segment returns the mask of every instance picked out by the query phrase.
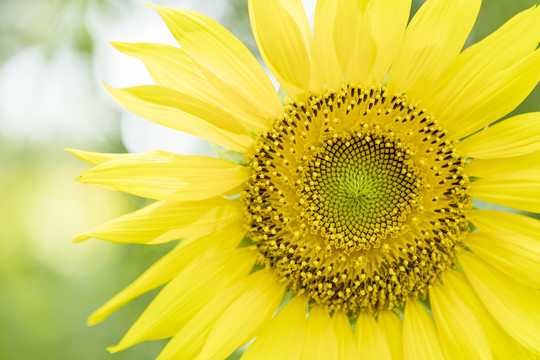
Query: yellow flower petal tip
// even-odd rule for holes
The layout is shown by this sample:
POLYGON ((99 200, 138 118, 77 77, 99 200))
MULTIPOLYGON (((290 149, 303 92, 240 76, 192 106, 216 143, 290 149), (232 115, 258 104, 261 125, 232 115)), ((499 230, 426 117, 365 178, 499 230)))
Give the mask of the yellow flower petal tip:
POLYGON ((92 238, 91 237, 83 233, 76 236, 70 241, 73 243, 79 243, 84 241, 90 238, 92 238))
POLYGON ((106 348, 107 351, 112 354, 119 352, 119 351, 124 350, 117 347, 119 346, 110 346, 106 348))
POLYGON ((88 327, 93 326, 98 324, 104 320, 104 318, 101 318, 96 311, 96 313, 95 313, 88 317, 86 324, 88 327))
POLYGON ((104 87, 106 91, 110 93, 110 91, 118 90, 109 86, 104 82, 103 82, 101 83, 103 87, 104 87))
POLYGON ((120 106, 155 123, 214 142, 222 159, 181 155, 159 150, 135 154, 111 154, 68 149, 74 156, 95 166, 76 179, 156 201, 74 237, 73 243, 95 238, 118 243, 159 244, 181 239, 175 248, 89 317, 87 325, 94 325, 136 297, 162 286, 159 293, 118 344, 107 349, 115 353, 145 340, 170 339, 158 359, 222 360, 255 338, 243 356, 247 359, 426 359, 525 358, 540 351, 535 331, 538 327, 540 254, 537 244, 540 221, 528 216, 473 209, 473 198, 528 211, 539 211, 540 188, 538 163, 540 131, 538 111, 501 120, 525 99, 540 80, 540 34, 539 9, 529 9, 515 16, 493 34, 463 50, 480 8, 480 0, 427 0, 408 23, 411 0, 317 1, 313 33, 300 0, 249 0, 248 7, 252 30, 263 60, 286 94, 283 105, 268 76, 251 52, 219 23, 197 12, 144 4, 156 8, 180 46, 111 42, 117 50, 141 60, 156 84, 117 89, 102 85, 120 106))
POLYGON ((160 13, 163 11, 165 11, 171 8, 164 6, 155 4, 145 3, 146 4, 142 4, 142 6, 154 8, 155 9, 160 13))
POLYGON ((128 44, 129 43, 114 41, 112 41, 108 43, 111 45, 117 50, 121 52, 124 52, 130 48, 128 44))
POLYGON ((69 152, 77 158, 86 162, 90 162, 91 160, 91 154, 97 154, 92 152, 76 149, 66 148, 62 149, 69 152))

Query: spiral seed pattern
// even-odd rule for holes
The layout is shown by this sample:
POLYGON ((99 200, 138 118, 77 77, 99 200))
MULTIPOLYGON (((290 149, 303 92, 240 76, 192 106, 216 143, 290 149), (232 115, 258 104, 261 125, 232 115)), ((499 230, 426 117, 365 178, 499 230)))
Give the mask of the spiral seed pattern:
POLYGON ((458 154, 453 142, 446 139, 446 132, 426 110, 400 95, 389 96, 385 87, 367 89, 348 85, 339 91, 310 96, 308 103, 288 103, 281 117, 274 120, 271 129, 258 137, 249 159, 253 174, 242 197, 249 234, 259 250, 259 262, 272 269, 292 292, 306 294, 311 301, 326 306, 329 310, 342 309, 352 317, 363 311, 374 312, 403 306, 408 299, 425 297, 430 284, 440 279, 441 273, 455 265, 456 255, 468 230, 467 212, 471 205, 467 178, 463 171, 464 161, 458 154))
POLYGON ((305 209, 309 223, 327 239, 335 241, 335 247, 347 249, 368 249, 379 246, 380 240, 389 234, 398 235, 405 227, 404 223, 413 205, 417 203, 421 181, 418 176, 418 170, 410 159, 413 151, 407 148, 393 136, 381 133, 366 125, 353 133, 336 134, 326 141, 307 162, 306 170, 303 175, 303 195, 300 202, 306 205, 305 209))

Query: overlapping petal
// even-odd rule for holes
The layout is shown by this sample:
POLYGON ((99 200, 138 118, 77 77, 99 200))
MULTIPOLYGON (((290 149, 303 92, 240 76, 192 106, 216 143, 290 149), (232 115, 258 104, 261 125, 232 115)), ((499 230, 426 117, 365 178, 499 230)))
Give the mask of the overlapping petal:
POLYGON ((514 172, 531 171, 536 171, 540 169, 540 163, 537 161, 540 157, 540 151, 537 151, 523 155, 513 157, 482 159, 474 159, 467 164, 467 173, 471 176, 482 178, 487 177, 498 176, 514 172))
POLYGON ((371 25, 371 33, 376 46, 376 57, 371 71, 374 84, 379 84, 383 82, 400 48, 404 35, 409 16, 411 5, 411 0, 371 0, 367 7, 367 11, 371 25))
POLYGON ((107 162, 83 173, 77 180, 83 183, 100 185, 113 190, 125 192, 150 199, 174 201, 189 201, 209 199, 224 194, 233 189, 237 188, 251 177, 251 171, 247 168, 228 161, 204 156, 186 155, 181 155, 169 152, 156 150, 138 154, 134 154, 107 162))
POLYGON ((403 328, 403 351, 405 360, 444 360, 444 356, 441 349, 434 323, 429 316, 426 311, 418 301, 412 300, 407 303, 404 311, 403 328))
POLYGON ((540 351, 540 339, 537 335, 540 328, 540 293, 537 289, 521 284, 498 270, 490 266, 478 256, 466 251, 462 251, 458 258, 465 271, 467 278, 486 307, 492 315, 514 339, 538 355, 540 351))
POLYGON ((490 345, 487 337, 484 332, 482 325, 468 306, 460 300, 460 294, 454 292, 452 288, 444 285, 434 284, 430 290, 430 300, 440 342, 447 359, 462 359, 466 360, 483 359, 492 359, 492 355, 490 345))
POLYGON ((92 237, 113 242, 126 243, 157 244, 182 238, 194 238, 206 235, 218 230, 230 224, 239 222, 243 212, 239 203, 222 198, 215 198, 196 202, 170 202, 158 201, 140 209, 109 221, 95 227, 75 237, 73 242, 79 242, 92 237))
POLYGON ((403 337, 402 322, 397 315, 393 312, 389 310, 384 310, 379 314, 378 319, 378 324, 387 341, 392 357, 392 359, 403 359, 403 337))
POLYGON ((187 54, 183 49, 177 47, 166 45, 150 43, 138 43, 112 42, 111 44, 119 51, 127 55, 137 58, 143 63, 157 85, 160 85, 180 91, 198 94, 211 94, 212 85, 205 78, 197 65, 187 54))
POLYGON ((79 159, 93 165, 100 165, 106 162, 111 160, 124 158, 131 156, 127 153, 103 153, 93 152, 75 149, 64 149, 70 152, 79 159))
POLYGON ((540 169, 533 169, 499 174, 485 177, 470 184, 470 192, 473 197, 488 201, 493 203, 531 212, 540 212, 540 202, 537 200, 540 199, 540 169))
POLYGON ((166 283, 172 279, 194 260, 204 253, 207 249, 211 249, 215 251, 220 251, 233 248, 240 242, 245 234, 245 230, 240 222, 230 225, 200 238, 194 239, 186 239, 178 245, 166 255, 156 262, 141 275, 132 283, 113 297, 90 316, 88 320, 88 325, 93 325, 102 321, 112 313, 135 298, 166 283))
POLYGON ((482 232, 501 232, 508 233, 511 235, 524 236, 533 240, 538 239, 538 235, 540 234, 540 221, 534 218, 518 214, 499 211, 474 209, 469 212, 469 216, 473 224, 482 232))
POLYGON ((463 274, 453 270, 448 270, 443 276, 442 280, 446 289, 459 296, 459 300, 463 302, 472 312, 481 324, 486 335, 490 343, 491 349, 494 359, 502 360, 511 359, 523 359, 532 360, 534 356, 510 336, 488 311, 463 274))
POLYGON ((260 333, 255 340, 242 357, 243 360, 259 360, 288 359, 300 359, 303 349, 305 340, 307 323, 307 299, 302 296, 297 296, 288 302, 269 323, 262 328, 260 333))
POLYGON ((503 230, 499 232, 481 232, 470 234, 467 238, 466 244, 471 250, 485 261, 495 268, 520 282, 535 288, 540 288, 540 242, 536 239, 503 230))
POLYGON ((249 0, 248 4, 252 29, 259 49, 266 64, 289 96, 296 100, 304 100, 306 94, 309 89, 311 80, 311 45, 313 41, 312 31, 300 0, 277 0, 273 1, 261 0, 249 0))
POLYGON ((156 84, 173 89, 184 94, 189 94, 205 100, 214 104, 232 115, 249 131, 262 131, 268 129, 268 114, 247 111, 243 105, 228 99, 227 95, 220 92, 207 80, 197 64, 187 55, 186 50, 171 46, 149 43, 129 43, 113 42, 114 47, 124 53, 139 59, 143 62, 156 84))
POLYGON ((334 43, 334 26, 336 19, 337 1, 333 0, 318 0, 316 3, 314 25, 314 41, 311 50, 312 50, 311 57, 312 62, 310 90, 316 93, 321 92, 326 88, 331 89, 337 89, 343 84, 344 78, 342 70, 338 60, 334 43))
POLYGON ((244 360, 262 360, 285 359, 299 359, 302 354, 306 334, 307 318, 307 300, 301 296, 296 296, 284 306, 276 316, 262 330, 253 343, 246 351, 242 358, 244 360))
POLYGON ((345 76, 350 83, 363 85, 369 83, 373 83, 371 76, 371 72, 377 56, 377 50, 370 18, 367 11, 368 1, 337 1, 336 18, 334 25, 334 43, 338 59, 345 76))
POLYGON ((338 341, 338 352, 340 360, 347 359, 359 359, 358 350, 354 336, 348 316, 343 312, 337 311, 333 314, 332 318, 334 329, 335 334, 338 341))
POLYGON ((495 121, 515 108, 530 92, 538 82, 539 72, 539 53, 535 50, 540 39, 540 8, 534 7, 515 16, 503 26, 483 40, 471 46, 458 56, 433 87, 427 88, 420 98, 424 105, 436 114, 441 124, 449 130, 449 135, 456 140, 470 134, 495 121))
POLYGON ((182 48, 197 65, 204 76, 219 92, 219 93, 236 107, 244 108, 255 116, 259 116, 267 121, 281 113, 282 107, 274 88, 266 74, 255 58, 241 42, 217 22, 203 15, 193 11, 178 9, 172 9, 160 6, 154 6, 157 10, 182 48))
MULTIPOLYGON (((432 111, 439 110, 437 114, 441 124, 449 130, 449 136, 455 140, 466 136, 492 123, 515 109, 534 89, 540 79, 540 51, 535 51, 512 65, 497 72, 487 74, 483 77, 478 76, 475 80, 468 81, 469 90, 451 94, 444 105, 435 105, 431 107, 432 111)), ((450 86, 451 89, 456 89, 450 86)))
POLYGON ((520 115, 507 119, 473 135, 465 139, 458 144, 460 151, 466 156, 476 158, 502 158, 519 156, 534 152, 540 151, 540 112, 534 112, 520 115))
POLYGON ((252 289, 260 285, 262 281, 267 280, 265 272, 257 272, 249 276, 240 279, 231 285, 220 291, 194 316, 182 328, 169 342, 156 360, 175 359, 181 358, 192 359, 196 358, 203 348, 207 338, 215 322, 234 301, 242 296, 252 289))
POLYGON ((200 354, 196 359, 199 360, 206 360, 226 358, 237 348, 243 345, 255 337, 258 331, 264 324, 268 323, 278 307, 284 294, 285 287, 276 281, 270 270, 261 270, 264 280, 259 283, 234 301, 215 322, 211 330, 200 354))
MULTIPOLYGON (((433 89, 433 84, 459 54, 475 22, 480 6, 480 0, 428 0, 415 15, 406 30, 400 50, 397 55, 389 75, 388 86, 391 92, 405 93, 413 99, 424 100, 433 89)), ((431 107, 429 111, 435 111, 431 107)))
POLYGON ((301 359, 304 360, 340 360, 338 356, 338 341, 328 312, 324 307, 316 306, 311 309, 307 322, 304 348, 301 359))
POLYGON ((243 248, 221 252, 209 251, 203 254, 191 263, 164 287, 124 336, 118 345, 108 349, 112 352, 117 352, 142 341, 166 338, 174 335, 206 304, 220 291, 243 277, 247 276, 256 259, 256 252, 252 249, 243 248))
POLYGON ((390 360, 392 357, 386 338, 378 326, 375 320, 371 314, 363 311, 358 317, 355 329, 355 335, 357 339, 357 347, 359 350, 359 359, 366 360, 374 359, 375 358, 383 360, 390 360))
POLYGON ((112 97, 125 108, 131 112, 155 123, 188 133, 237 151, 245 151, 253 142, 246 129, 239 121, 235 120, 234 114, 226 111, 217 104, 209 102, 196 96, 184 93, 165 87, 157 85, 140 86, 124 89, 118 89, 106 88, 112 97))

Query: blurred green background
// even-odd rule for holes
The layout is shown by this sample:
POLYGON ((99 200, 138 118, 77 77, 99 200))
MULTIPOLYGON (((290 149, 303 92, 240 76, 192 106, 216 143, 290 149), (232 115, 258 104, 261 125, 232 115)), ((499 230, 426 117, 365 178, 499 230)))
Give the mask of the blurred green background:
MULTIPOLYGON (((144 68, 134 60, 114 52, 108 41, 150 41, 174 44, 172 38, 153 9, 139 6, 142 2, 127 0, 1 0, 0 5, 0 217, 0 360, 42 360, 153 359, 158 353, 164 342, 143 343, 115 355, 107 354, 105 347, 116 343, 148 303, 154 294, 148 294, 119 310, 103 323, 93 327, 86 327, 86 317, 171 248, 171 244, 157 246, 121 245, 92 240, 76 245, 69 242, 74 235, 111 218, 139 207, 142 203, 140 199, 77 183, 74 179, 89 166, 77 160, 62 149, 67 147, 106 152, 141 151, 159 148, 185 153, 213 153, 210 144, 148 123, 124 112, 107 97, 101 86, 102 81, 117 87, 148 83, 144 68)), ((217 19, 256 52, 247 17, 247 0, 170 0, 154 2, 161 5, 195 9, 217 19)), ((536 4, 533 0, 485 0, 477 23, 468 43, 474 43, 497 28, 516 13, 536 4)), ((537 87, 531 96, 514 113, 538 110, 540 91, 537 87)), ((414 11, 422 1, 414 1, 414 11)))

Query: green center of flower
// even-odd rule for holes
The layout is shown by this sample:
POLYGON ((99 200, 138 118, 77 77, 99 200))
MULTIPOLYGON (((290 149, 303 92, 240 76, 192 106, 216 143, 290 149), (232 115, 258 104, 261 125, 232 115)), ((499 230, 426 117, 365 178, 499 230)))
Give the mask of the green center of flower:
POLYGON ((462 240, 468 229, 466 214, 471 205, 463 163, 452 142, 445 139, 446 133, 424 109, 409 104, 404 96, 388 97, 385 87, 365 89, 348 85, 339 91, 311 97, 308 104, 294 103, 286 105, 284 115, 274 120, 272 128, 259 136, 249 160, 254 174, 242 196, 250 236, 260 251, 260 263, 272 268, 294 293, 304 293, 312 301, 331 309, 343 309, 353 316, 362 311, 376 311, 402 306, 409 298, 426 297, 428 285, 439 279, 443 271, 455 265, 456 250, 462 247, 462 240))
POLYGON ((364 126, 351 132, 335 133, 320 146, 308 160, 302 172, 303 187, 300 195, 309 223, 338 248, 351 249, 367 249, 380 246, 380 240, 390 234, 397 235, 405 228, 404 221, 419 197, 421 182, 417 170, 410 158, 414 152, 398 140, 394 134, 388 134, 369 126, 364 126))

